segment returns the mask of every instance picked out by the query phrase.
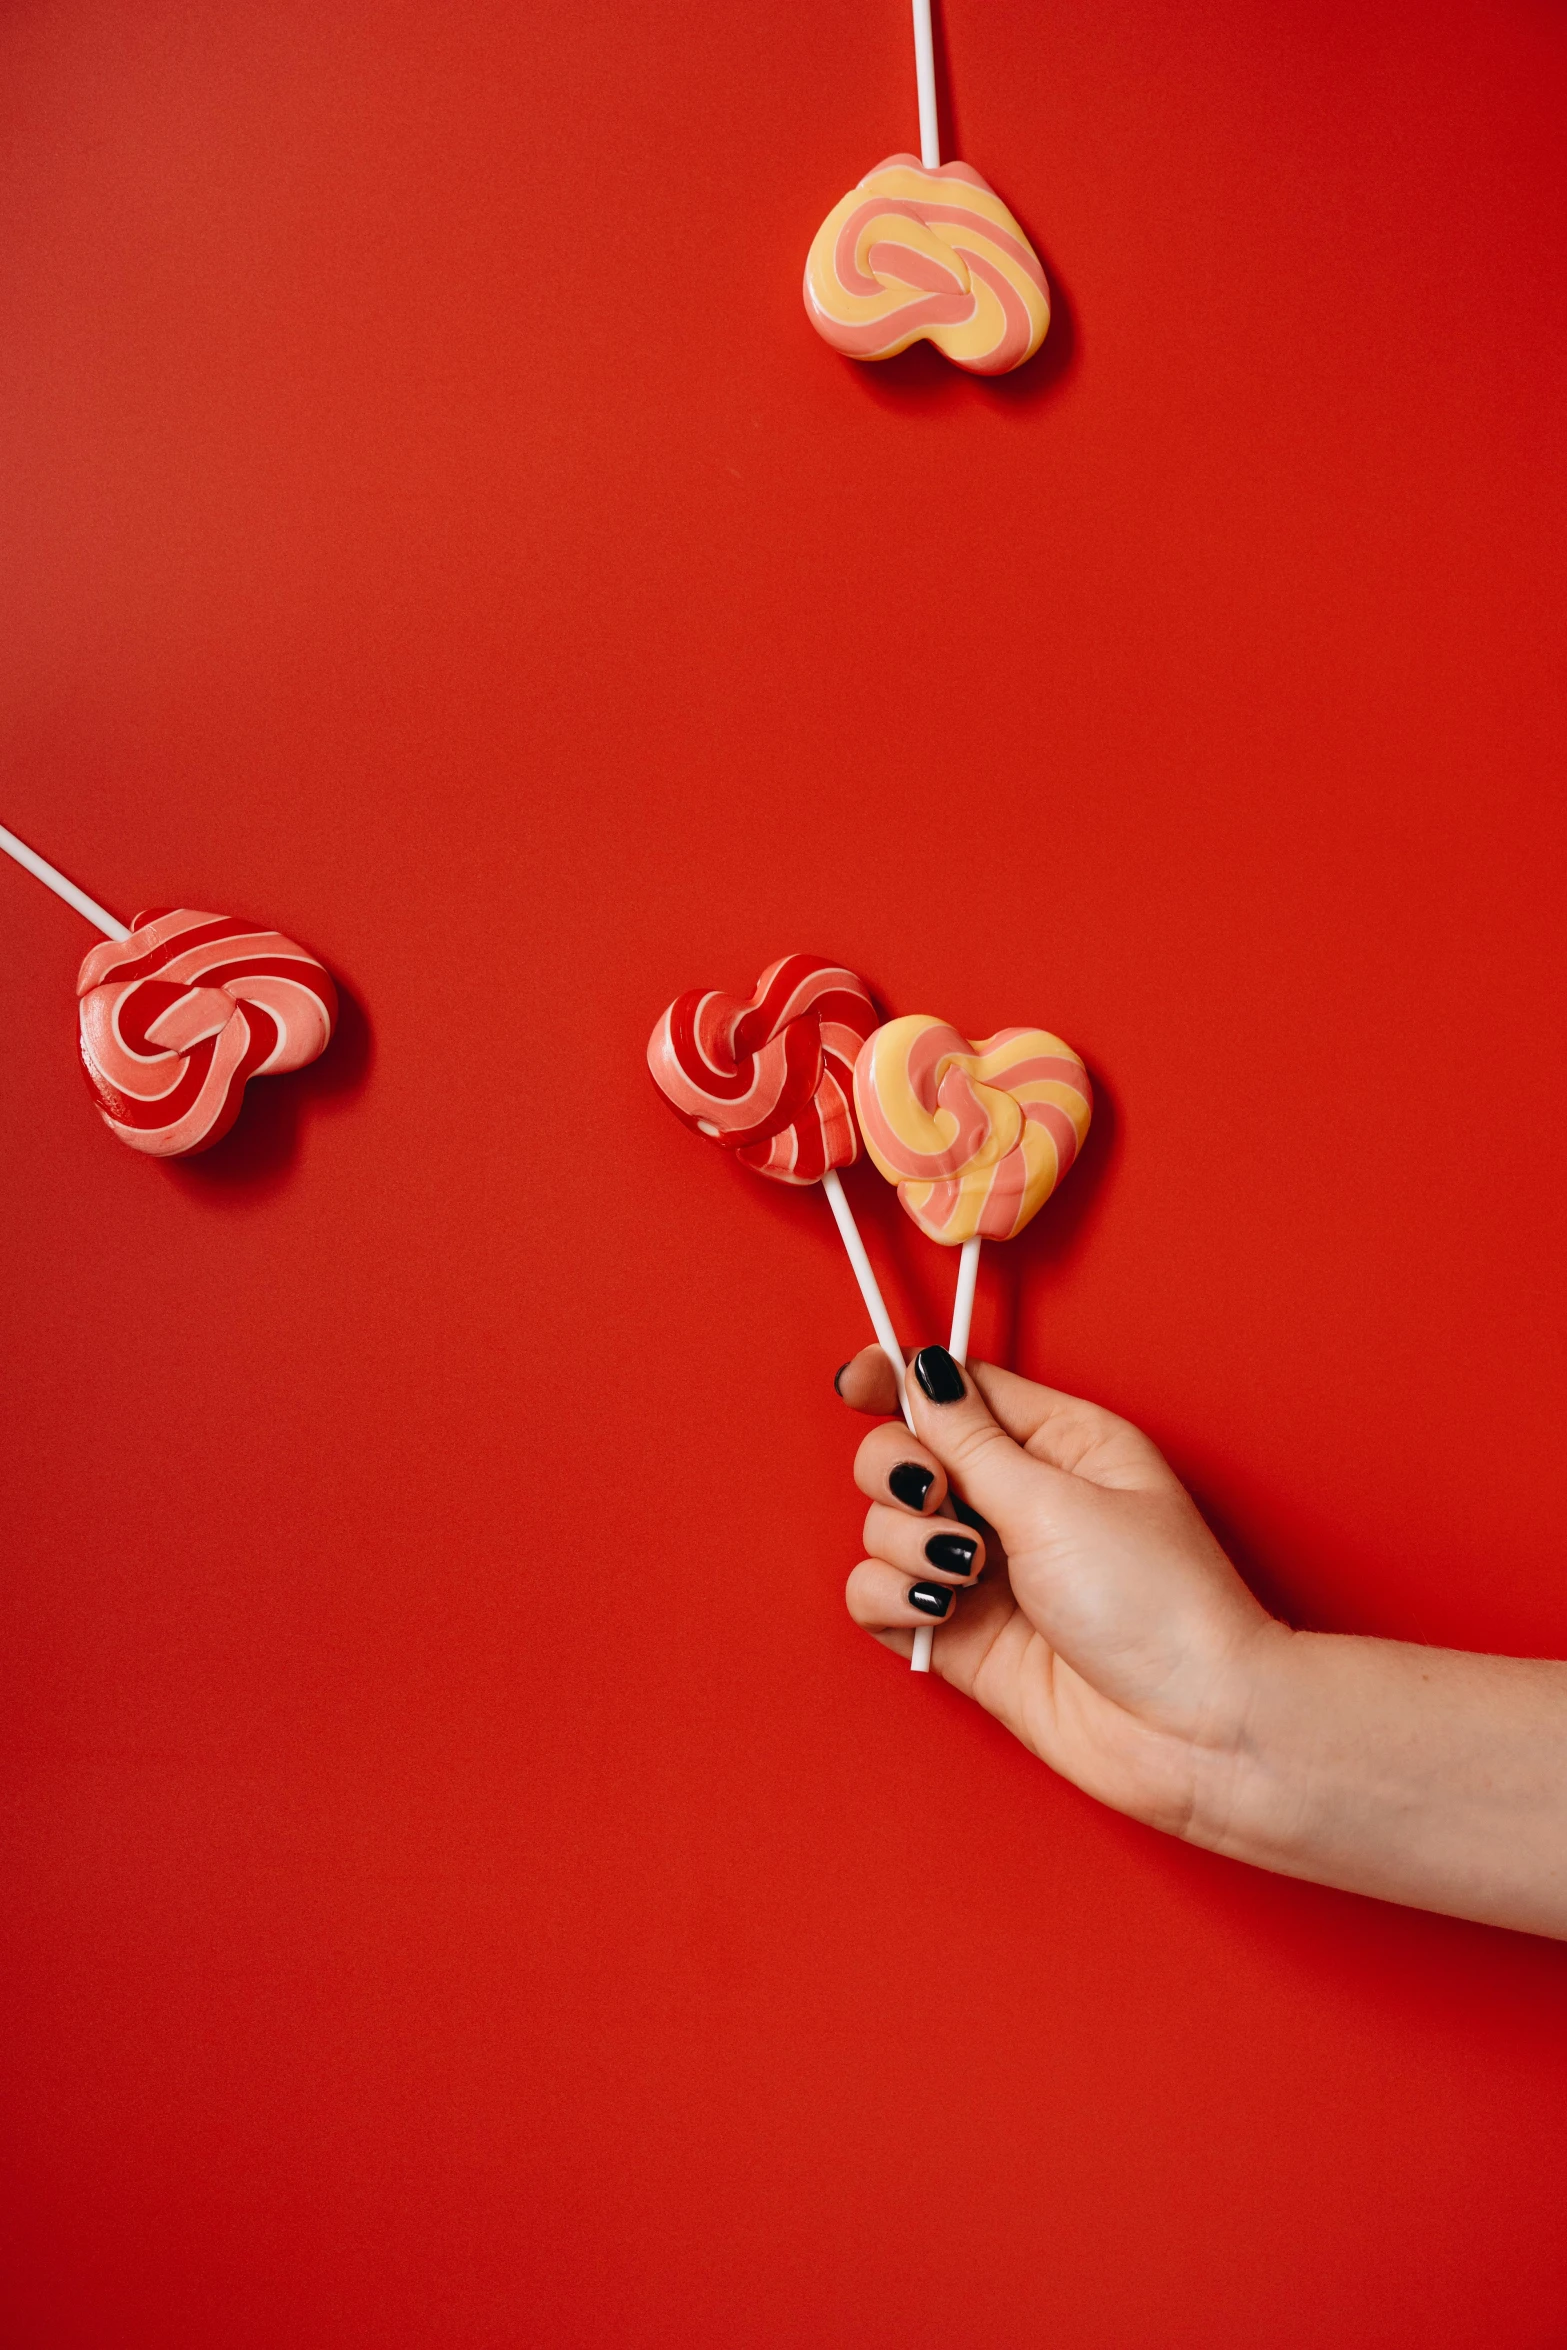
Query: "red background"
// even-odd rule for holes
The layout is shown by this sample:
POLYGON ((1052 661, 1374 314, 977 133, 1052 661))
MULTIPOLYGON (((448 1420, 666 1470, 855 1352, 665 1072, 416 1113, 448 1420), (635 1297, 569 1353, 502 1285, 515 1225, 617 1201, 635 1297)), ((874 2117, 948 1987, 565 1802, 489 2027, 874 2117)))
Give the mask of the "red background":
MULTIPOLYGON (((1547 2346, 1565 2334, 1563 1950, 1244 1872, 1095 1810, 939 1684, 914 1685, 841 1611, 860 1518, 831 1371, 865 1334, 822 1202, 752 1182, 666 1116, 640 1067, 644 1034, 668 997, 805 946, 859 966, 891 1009, 1058 1026, 1102 1088, 1093 1143, 1057 1207, 985 1275, 977 1343, 1144 1421, 1269 1595, 1305 1623, 1562 1654, 1562 817, 1567 22, 1542 0, 949 2, 952 148, 992 175, 1041 247, 1060 302, 1041 361, 991 387, 914 356, 856 370, 812 336, 797 291, 809 235, 849 182, 915 133, 903 4, 20 5, 0 25, 1 815, 121 912, 172 901, 267 916, 326 956, 353 1000, 327 1061, 252 1098, 232 1143, 189 1166, 138 1161, 96 1125, 72 1060, 78 917, 5 868, 6 1503, 3 1620, 4 2340, 18 2349, 578 2346, 1547 2346)), ((953 1270, 862 1168, 851 1183, 908 1337, 941 1329, 953 1270)))

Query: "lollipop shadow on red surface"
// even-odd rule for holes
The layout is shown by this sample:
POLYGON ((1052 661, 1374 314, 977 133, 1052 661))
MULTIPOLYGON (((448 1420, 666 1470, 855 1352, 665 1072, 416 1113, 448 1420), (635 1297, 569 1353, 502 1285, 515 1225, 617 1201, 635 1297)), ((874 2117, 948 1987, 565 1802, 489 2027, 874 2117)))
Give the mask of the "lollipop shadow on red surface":
POLYGON ((1052 1195, 1049 1213, 1035 1217, 1004 1249, 992 1251, 982 1279, 979 1309, 984 1340, 975 1350, 979 1357, 1013 1365, 1048 1384, 1054 1384, 1047 1351, 1041 1361, 1025 1363, 1018 1360, 1024 1333, 1024 1295, 1048 1294, 1052 1273, 1100 1216, 1119 1140, 1120 1114, 1115 1097, 1097 1066, 1094 1073, 1094 1116, 1070 1181, 1052 1195))
POLYGON ((220 1141, 204 1152, 156 1161, 165 1177, 189 1197, 221 1210, 239 1210, 275 1196, 288 1182, 299 1155, 303 1128, 323 1110, 355 1100, 367 1085, 375 1057, 375 1035, 363 1006, 337 976, 337 1018, 330 1049, 284 1082, 264 1081, 248 1085, 236 1123, 220 1141))

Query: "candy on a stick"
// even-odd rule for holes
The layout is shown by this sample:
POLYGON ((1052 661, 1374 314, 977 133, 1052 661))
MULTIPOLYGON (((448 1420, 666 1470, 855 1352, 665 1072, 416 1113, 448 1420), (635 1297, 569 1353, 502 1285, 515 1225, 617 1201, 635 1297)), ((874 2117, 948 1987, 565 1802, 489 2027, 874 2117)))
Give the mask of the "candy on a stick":
POLYGON ((837 351, 860 360, 887 359, 921 338, 931 341, 954 364, 974 374, 997 375, 1019 366, 1037 351, 1050 321, 1049 293, 1042 267, 1015 218, 978 173, 960 162, 928 170, 912 154, 895 154, 874 168, 828 215, 811 246, 805 274, 806 307, 816 329, 837 351))
POLYGON ((338 1008, 331 976, 315 958, 279 932, 187 908, 139 913, 126 939, 94 947, 83 961, 77 984, 82 1059, 91 1093, 110 1132, 134 1149, 159 1157, 191 1155, 219 1141, 236 1120, 249 1078, 298 1070, 320 1055, 331 1038, 338 1008))
POLYGON ((1036 1213, 1073 1163, 1088 1129, 1092 1105, 1091 1081, 1079 1056, 1059 1038, 1039 1028, 1010 1027, 972 1043, 945 1021, 915 1014, 889 1021, 869 1038, 857 1057, 854 1091, 867 1151, 884 1176, 896 1185, 902 1207, 929 1237, 947 1245, 1013 1238, 1036 1213))
POLYGON ((890 358, 921 338, 930 340, 952 363, 974 374, 996 375, 1020 366, 1041 346, 1050 321, 1050 294, 1042 267, 1018 222, 984 179, 966 163, 940 162, 929 0, 913 0, 922 154, 895 153, 873 169, 831 210, 812 243, 805 270, 805 303, 813 325, 836 350, 859 360, 890 358))
POLYGON ((333 979, 319 961, 282 934, 252 923, 184 908, 140 913, 130 927, 120 922, 1 826, 0 846, 103 931, 107 941, 87 954, 77 980, 81 1057, 91 1095, 108 1129, 135 1150, 157 1157, 187 1156, 210 1147, 233 1126, 249 1078, 299 1069, 318 1056, 330 1040, 338 1012, 333 979))
POLYGON ((852 1100, 855 1057, 876 1026, 878 1015, 863 982, 845 968, 808 955, 790 955, 767 967, 750 999, 698 988, 681 995, 663 1014, 650 1037, 647 1059, 655 1083, 683 1121, 761 1175, 793 1185, 822 1184, 879 1340, 893 1365, 904 1415, 908 1419, 902 1352, 836 1170, 859 1155, 852 1100))
MULTIPOLYGON (((966 1359, 981 1241, 1012 1239, 1043 1205, 1074 1162, 1089 1129, 1092 1087, 1082 1059, 1058 1037, 1041 1029, 1011 1026, 973 1043, 943 1020, 915 1014, 887 1022, 864 1043, 856 1062, 853 1088, 866 1150, 913 1220, 933 1240, 962 1247, 949 1350, 960 1363, 966 1359)), ((931 1630, 927 1626, 915 1635, 914 1669, 928 1669, 931 1630)))
POLYGON ((783 956, 764 972, 751 999, 715 990, 689 990, 666 1009, 647 1048, 650 1070, 669 1103, 689 1126, 736 1153, 758 1172, 788 1183, 808 1184, 857 1157, 857 1138, 850 1104, 855 1057, 877 1024, 876 1011, 862 982, 851 972, 808 955, 783 956))

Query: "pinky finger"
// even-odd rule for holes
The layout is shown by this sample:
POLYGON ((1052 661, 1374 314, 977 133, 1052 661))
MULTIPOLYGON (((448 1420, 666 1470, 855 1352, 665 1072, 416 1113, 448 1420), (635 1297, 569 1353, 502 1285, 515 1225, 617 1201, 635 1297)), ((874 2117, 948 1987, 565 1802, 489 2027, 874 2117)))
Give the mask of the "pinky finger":
MULTIPOLYGON (((878 1635, 894 1632, 910 1635, 916 1629, 943 1621, 951 1612, 957 1594, 951 1587, 910 1578, 881 1560, 863 1560, 848 1577, 845 1596, 850 1617, 863 1628, 878 1635)), ((910 1642, 907 1637, 895 1644, 906 1653, 910 1642)))

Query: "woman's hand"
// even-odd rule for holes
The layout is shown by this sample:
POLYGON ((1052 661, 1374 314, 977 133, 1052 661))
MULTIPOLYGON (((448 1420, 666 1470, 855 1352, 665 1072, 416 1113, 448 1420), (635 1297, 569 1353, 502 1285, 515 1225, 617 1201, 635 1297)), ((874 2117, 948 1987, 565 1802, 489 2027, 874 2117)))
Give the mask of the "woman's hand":
MULTIPOLYGON (((924 1349, 907 1383, 919 1439, 892 1421, 866 1435, 855 1462, 855 1481, 871 1501, 863 1533, 868 1556, 850 1575, 846 1598, 853 1619, 905 1656, 917 1625, 940 1619, 932 1668, 996 1716, 1050 1766, 1113 1807, 1176 1833, 1217 1842, 1232 1793, 1259 1644, 1289 1637, 1249 1593, 1156 1448, 1130 1424, 1093 1405, 982 1364, 965 1376, 943 1348, 924 1349)), ((839 1373, 839 1394, 857 1410, 896 1410, 890 1367, 879 1349, 868 1349, 839 1373)))
MULTIPOLYGON (((908 1385, 916 1436, 894 1420, 874 1428, 858 1449, 855 1478, 869 1499, 865 1558, 848 1579, 852 1617, 905 1656, 917 1627, 938 1618, 934 1671, 985 1707, 1046 1762, 1092 1795, 1146 1822, 1260 1866, 1416 1906, 1567 1938, 1567 1665, 1288 1630, 1251 1596, 1161 1455, 1134 1427, 1093 1405, 984 1365, 964 1374, 939 1346, 917 1355, 908 1385)), ((838 1374, 839 1394, 859 1411, 895 1411, 892 1371, 878 1350, 866 1350, 838 1374)))

